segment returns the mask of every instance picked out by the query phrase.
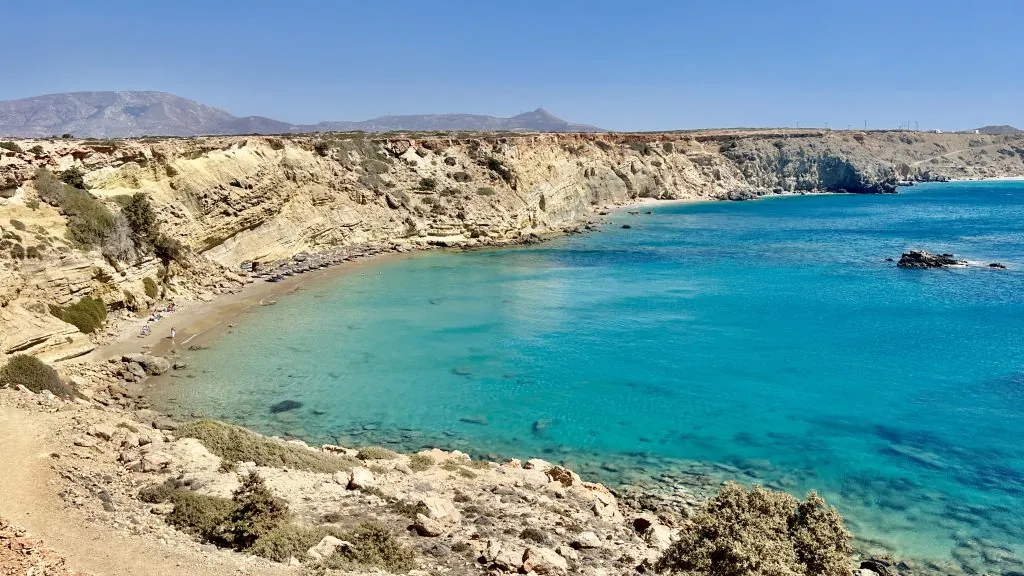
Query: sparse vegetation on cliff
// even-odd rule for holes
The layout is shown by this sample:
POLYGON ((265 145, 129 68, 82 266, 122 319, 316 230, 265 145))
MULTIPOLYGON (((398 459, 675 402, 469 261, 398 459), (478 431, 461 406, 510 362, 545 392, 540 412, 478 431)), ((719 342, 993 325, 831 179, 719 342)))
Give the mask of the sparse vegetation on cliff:
POLYGON ((94 299, 87 296, 67 307, 62 307, 54 305, 49 306, 50 313, 61 320, 75 326, 83 333, 93 333, 106 321, 107 311, 105 303, 100 299, 94 299))
POLYGON ((63 381, 54 369, 34 356, 20 354, 11 357, 8 361, 0 370, 0 387, 14 388, 20 385, 34 392, 40 392, 47 390, 60 397, 65 398, 73 397, 76 393, 75 389, 63 381))
POLYGON ((350 458, 313 451, 279 442, 256 434, 240 427, 212 420, 199 420, 184 424, 177 432, 178 437, 198 439, 210 452, 224 459, 235 462, 254 462, 260 466, 286 467, 295 469, 319 472, 332 472, 351 469, 357 463, 350 458))
POLYGON ((143 278, 143 284, 145 293, 148 297, 152 298, 156 298, 158 294, 158 288, 156 282, 152 278, 147 276, 143 278))
POLYGON ((21 147, 15 142, 11 141, 0 141, 0 149, 4 149, 18 153, 22 153, 23 151, 21 147))
POLYGON ((657 563, 656 569, 689 576, 848 576, 850 572, 850 537, 839 514, 813 492, 802 502, 786 493, 768 490, 759 486, 749 490, 735 483, 729 483, 682 529, 676 542, 671 545, 657 563))

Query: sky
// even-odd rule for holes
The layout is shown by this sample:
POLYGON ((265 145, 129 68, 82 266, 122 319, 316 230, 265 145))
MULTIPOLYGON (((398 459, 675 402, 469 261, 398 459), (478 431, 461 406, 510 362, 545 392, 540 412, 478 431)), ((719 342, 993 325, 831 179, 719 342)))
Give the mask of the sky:
POLYGON ((508 116, 542 107, 567 120, 618 130, 660 130, 717 127, 820 126, 886 128, 909 122, 923 129, 967 129, 989 124, 1024 125, 1024 0, 631 0, 464 1, 230 0, 122 1, 118 0, 3 2, 5 48, 0 60, 0 101, 56 92, 99 90, 160 90, 197 100, 240 116, 261 115, 293 123, 366 119, 382 115, 460 112, 508 116))

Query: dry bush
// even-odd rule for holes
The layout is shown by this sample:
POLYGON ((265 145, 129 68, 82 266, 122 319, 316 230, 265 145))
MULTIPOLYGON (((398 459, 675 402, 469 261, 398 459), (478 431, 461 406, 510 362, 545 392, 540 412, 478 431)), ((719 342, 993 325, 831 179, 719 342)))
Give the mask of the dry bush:
POLYGON ((224 459, 235 462, 253 462, 260 466, 281 467, 318 472, 332 472, 351 469, 356 463, 352 458, 319 452, 273 440, 259 435, 240 427, 213 420, 200 420, 184 424, 177 432, 177 436, 183 438, 188 437, 197 439, 212 453, 224 459))
POLYGON ((758 486, 750 490, 730 482, 682 529, 678 539, 657 562, 656 569, 691 576, 848 576, 851 572, 849 535, 838 512, 812 492, 803 503, 786 493, 768 490, 758 486))
POLYGON ((365 447, 360 449, 356 456, 357 459, 362 460, 391 460, 397 458, 397 453, 387 448, 372 446, 370 447, 365 447))
POLYGON ((34 392, 41 392, 47 389, 58 397, 70 398, 76 395, 75 388, 64 382, 53 368, 33 356, 22 354, 12 356, 0 370, 0 388, 7 387, 12 388, 21 385, 34 392))

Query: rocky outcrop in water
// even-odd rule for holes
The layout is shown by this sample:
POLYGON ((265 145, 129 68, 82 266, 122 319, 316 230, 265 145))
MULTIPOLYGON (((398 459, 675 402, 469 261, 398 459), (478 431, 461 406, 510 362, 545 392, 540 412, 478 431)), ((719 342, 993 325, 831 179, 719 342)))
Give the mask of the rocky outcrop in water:
POLYGON ((898 267, 907 268, 941 268, 953 266, 966 266, 968 261, 955 259, 952 254, 932 254, 925 251, 912 250, 903 254, 897 264, 898 267))

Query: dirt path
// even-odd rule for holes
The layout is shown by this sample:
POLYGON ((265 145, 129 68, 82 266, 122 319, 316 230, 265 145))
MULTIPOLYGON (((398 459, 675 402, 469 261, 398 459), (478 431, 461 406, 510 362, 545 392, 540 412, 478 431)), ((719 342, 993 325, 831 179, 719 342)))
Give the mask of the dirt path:
POLYGON ((87 523, 77 510, 71 509, 59 498, 60 480, 49 464, 52 446, 45 430, 59 424, 55 415, 24 411, 8 406, 0 406, 0 515, 12 523, 25 527, 35 537, 43 539, 47 546, 66 558, 68 566, 74 569, 105 576, 135 575, 156 576, 171 575, 292 574, 293 570, 281 565, 252 562, 243 556, 221 551, 205 552, 162 544, 157 541, 140 537, 129 537, 106 526, 87 523))

